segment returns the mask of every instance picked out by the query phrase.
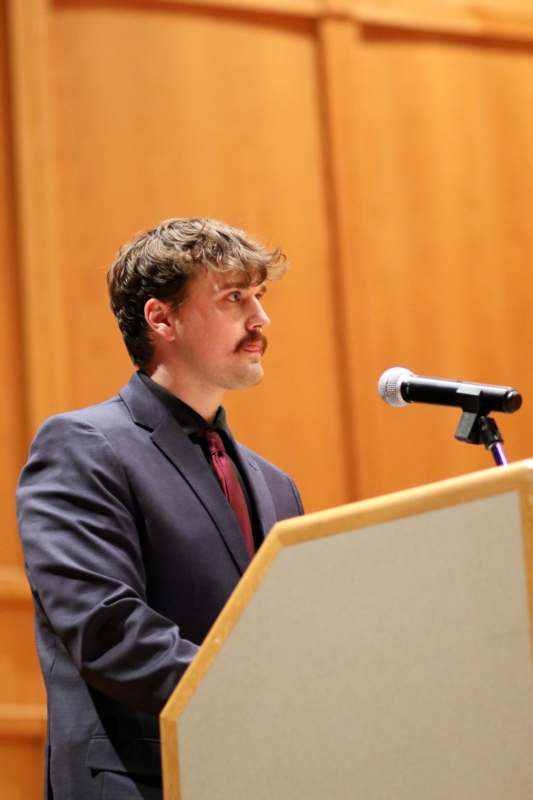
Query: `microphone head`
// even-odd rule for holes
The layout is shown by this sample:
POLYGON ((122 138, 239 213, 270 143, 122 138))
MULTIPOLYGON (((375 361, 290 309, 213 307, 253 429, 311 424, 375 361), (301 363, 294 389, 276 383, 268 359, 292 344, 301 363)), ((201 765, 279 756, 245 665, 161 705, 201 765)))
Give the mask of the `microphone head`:
POLYGON ((392 367, 385 371, 381 376, 378 383, 378 392, 382 399, 388 404, 394 407, 399 408, 409 404, 403 397, 401 393, 401 388, 404 381, 414 374, 409 369, 402 367, 392 367))

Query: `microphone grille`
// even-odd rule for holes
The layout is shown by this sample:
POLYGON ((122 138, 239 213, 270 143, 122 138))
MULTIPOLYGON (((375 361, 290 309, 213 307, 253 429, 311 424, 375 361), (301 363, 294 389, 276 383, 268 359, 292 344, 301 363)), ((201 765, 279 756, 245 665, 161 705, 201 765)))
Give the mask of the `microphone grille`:
POLYGON ((408 405, 402 396, 401 391, 401 386, 405 380, 414 374, 406 368, 402 367, 392 367, 385 371, 381 376, 378 383, 378 392, 382 399, 388 404, 394 407, 399 408, 408 405))

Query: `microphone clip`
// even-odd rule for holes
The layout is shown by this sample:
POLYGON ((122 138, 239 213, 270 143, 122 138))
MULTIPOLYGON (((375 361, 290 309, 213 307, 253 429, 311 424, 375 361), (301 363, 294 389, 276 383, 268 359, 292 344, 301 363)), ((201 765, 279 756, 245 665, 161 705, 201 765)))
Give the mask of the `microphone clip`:
POLYGON ((460 441, 471 444, 483 444, 487 450, 491 453, 497 466, 505 466, 508 462, 503 447, 503 438, 496 422, 492 417, 487 417, 484 413, 477 411, 468 411, 464 410, 455 433, 455 438, 460 441))

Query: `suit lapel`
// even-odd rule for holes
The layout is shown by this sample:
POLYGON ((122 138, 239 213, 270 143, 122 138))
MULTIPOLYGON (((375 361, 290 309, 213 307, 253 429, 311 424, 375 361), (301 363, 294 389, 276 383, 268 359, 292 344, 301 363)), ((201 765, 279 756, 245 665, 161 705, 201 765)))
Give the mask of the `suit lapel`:
POLYGON ((250 560, 246 548, 243 537, 235 517, 222 492, 216 478, 202 456, 194 447, 173 416, 142 382, 135 374, 120 395, 128 407, 135 423, 152 431, 151 436, 152 440, 174 466, 205 508, 211 518, 240 572, 244 572, 250 560))
POLYGON ((264 477, 258 465, 249 453, 244 448, 237 444, 236 448, 239 458, 241 467, 246 477, 255 502, 258 514, 259 522, 262 528, 262 538, 264 539, 276 522, 277 518, 272 496, 264 477))

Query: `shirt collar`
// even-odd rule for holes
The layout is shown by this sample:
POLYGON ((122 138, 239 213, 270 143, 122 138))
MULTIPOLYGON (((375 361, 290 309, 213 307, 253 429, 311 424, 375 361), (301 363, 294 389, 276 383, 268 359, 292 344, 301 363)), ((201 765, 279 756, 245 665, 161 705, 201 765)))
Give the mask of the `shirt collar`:
POLYGON ((223 407, 219 405, 212 424, 209 425, 203 417, 191 407, 178 397, 174 395, 143 372, 139 371, 138 375, 143 382, 152 393, 158 397, 161 401, 170 411, 188 436, 208 428, 215 429, 223 432, 229 436, 229 430, 227 424, 225 412, 223 407))

